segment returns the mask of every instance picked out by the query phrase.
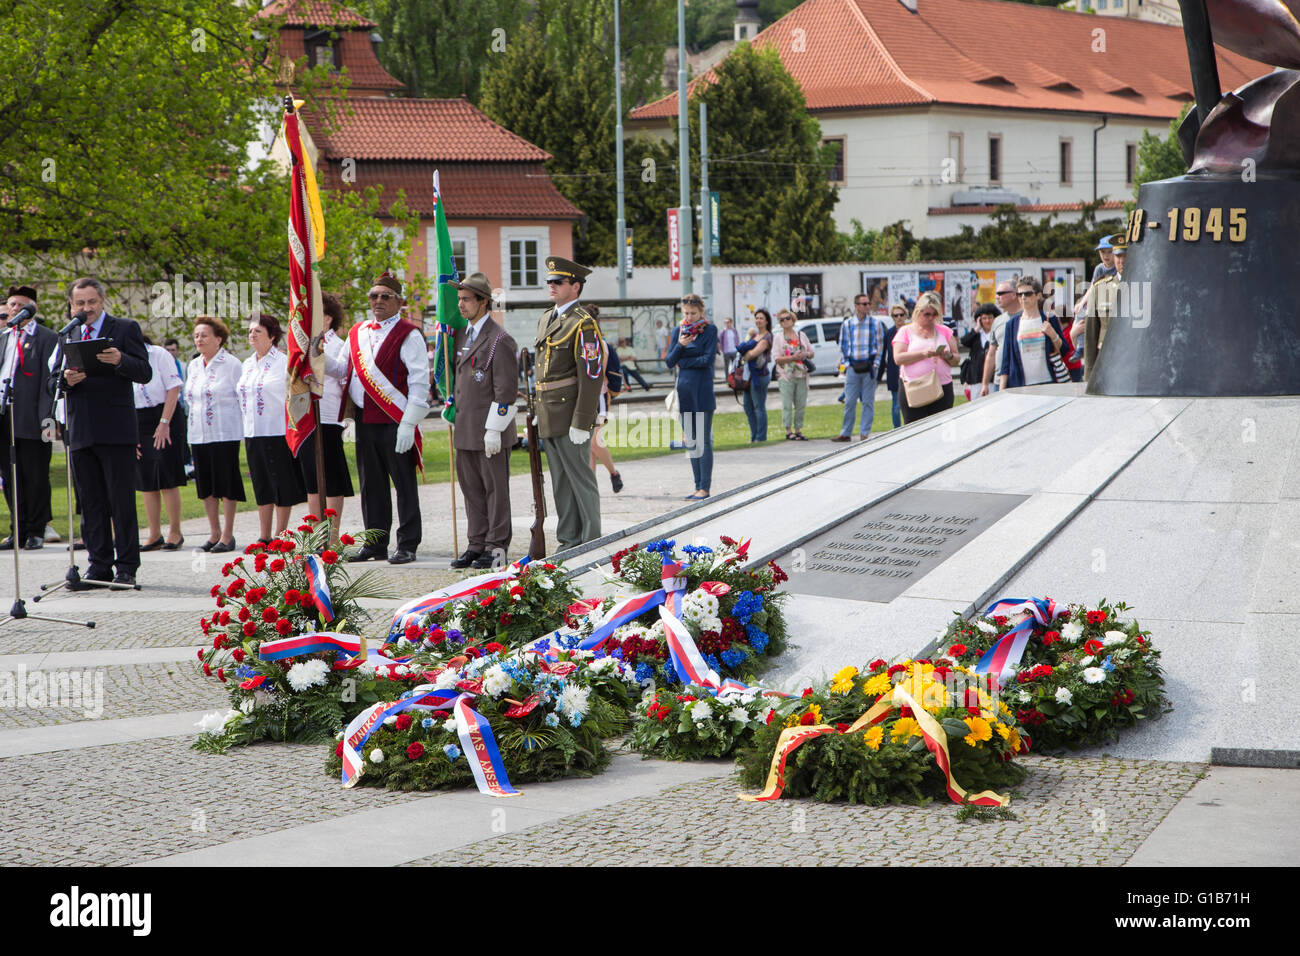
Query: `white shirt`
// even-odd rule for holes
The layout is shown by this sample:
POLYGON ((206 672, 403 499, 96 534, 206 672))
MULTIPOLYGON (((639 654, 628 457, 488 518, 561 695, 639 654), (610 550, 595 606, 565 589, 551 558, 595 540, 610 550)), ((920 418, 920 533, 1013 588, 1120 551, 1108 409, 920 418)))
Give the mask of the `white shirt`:
POLYGON ((243 362, 241 375, 237 385, 242 415, 243 437, 272 437, 286 435, 287 354, 272 346, 260 360, 255 353, 243 362))
MULTIPOLYGON (((401 345, 399 355, 407 370, 407 401, 427 407, 430 388, 429 381, 429 363, 426 341, 418 329, 413 329, 401 345)), ((377 330, 373 328, 373 320, 367 320, 357 331, 359 350, 372 366, 386 339, 398 322, 400 316, 396 314, 383 322, 377 330)), ((366 397, 364 387, 358 374, 353 373, 349 388, 349 395, 358 410, 362 408, 366 397)), ((346 367, 352 363, 349 349, 345 353, 346 367)))
POLYGON ((191 445, 225 441, 237 441, 243 438, 242 410, 237 389, 242 373, 241 362, 222 347, 206 365, 201 355, 192 360, 187 371, 184 392, 190 407, 188 422, 188 440, 191 445))
POLYGON ((342 406, 343 386, 347 371, 347 339, 339 336, 330 328, 324 334, 325 376, 320 403, 321 422, 325 424, 338 424, 340 410, 342 406))
MULTIPOLYGON (((5 355, 3 363, 0 367, 0 403, 3 403, 10 380, 17 374, 19 366, 17 359, 19 352, 30 333, 30 327, 33 320, 29 320, 20 331, 12 325, 4 329, 5 347, 5 355)), ((32 369, 27 369, 31 374, 38 374, 32 369)))
POLYGON ((175 359, 163 348, 153 345, 145 345, 152 374, 151 379, 146 384, 133 383, 134 402, 137 409, 153 407, 165 403, 168 390, 182 385, 182 379, 177 369, 175 359))
POLYGON ((469 326, 469 333, 466 339, 466 343, 462 351, 468 351, 477 341, 477 339, 482 333, 485 323, 489 321, 490 317, 490 313, 485 313, 484 316, 469 326))

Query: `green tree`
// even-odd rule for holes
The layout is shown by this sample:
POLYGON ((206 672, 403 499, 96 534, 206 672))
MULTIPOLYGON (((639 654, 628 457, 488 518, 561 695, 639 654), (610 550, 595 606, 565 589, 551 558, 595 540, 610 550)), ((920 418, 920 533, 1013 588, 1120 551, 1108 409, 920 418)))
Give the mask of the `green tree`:
MULTIPOLYGON (((72 6, 20 0, 6 9, 7 52, 0 64, 0 122, 6 134, 0 165, 0 246, 11 259, 11 273, 38 282, 59 282, 81 267, 152 284, 182 272, 188 281, 259 282, 269 309, 287 305, 287 180, 266 161, 251 165, 246 150, 264 131, 278 125, 281 111, 265 42, 254 35, 248 9, 222 0, 176 0, 163 6, 141 0, 84 0, 72 6)), ((326 276, 354 277, 382 246, 383 233, 374 215, 382 206, 379 195, 340 201, 324 196, 328 241, 326 276)), ((295 92, 311 99, 321 74, 304 70, 295 78, 295 92)))
POLYGON ((919 251, 912 257, 926 260, 992 259, 1011 258, 1081 258, 1087 261, 1095 256, 1095 248, 1100 238, 1119 231, 1125 226, 1122 219, 1097 219, 1099 203, 1089 203, 1084 206, 1077 221, 1056 221, 1051 214, 1036 223, 1019 214, 1011 204, 1000 205, 992 216, 992 221, 977 231, 967 225, 955 236, 916 240, 898 223, 894 227, 904 239, 900 247, 905 255, 915 249, 919 251))
POLYGON ((1171 121, 1167 136, 1163 137, 1144 131, 1138 144, 1137 167, 1134 177, 1134 196, 1135 200, 1141 186, 1145 183, 1184 175, 1187 170, 1178 140, 1178 128, 1194 105, 1189 103, 1183 109, 1177 119, 1171 121))

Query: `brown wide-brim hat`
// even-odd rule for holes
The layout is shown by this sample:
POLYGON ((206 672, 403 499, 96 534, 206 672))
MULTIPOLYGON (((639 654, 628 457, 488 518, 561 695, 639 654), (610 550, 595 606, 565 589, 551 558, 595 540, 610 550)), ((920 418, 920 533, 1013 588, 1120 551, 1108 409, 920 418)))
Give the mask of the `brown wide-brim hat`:
POLYGON ((469 291, 490 300, 493 292, 490 282, 485 274, 480 272, 476 272, 469 275, 464 281, 453 284, 459 289, 469 291))
POLYGON ((393 291, 400 297, 402 294, 402 284, 396 277, 389 272, 385 271, 372 282, 372 286, 383 286, 393 291))
POLYGON ((551 256, 546 259, 548 278, 563 278, 583 280, 590 275, 591 269, 565 258, 557 256, 551 256))

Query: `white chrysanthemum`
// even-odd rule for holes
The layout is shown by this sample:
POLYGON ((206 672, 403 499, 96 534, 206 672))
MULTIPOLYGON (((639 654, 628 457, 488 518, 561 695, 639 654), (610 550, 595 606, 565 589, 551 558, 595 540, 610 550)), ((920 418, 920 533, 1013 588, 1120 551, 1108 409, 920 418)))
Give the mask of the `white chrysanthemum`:
POLYGON ((255 708, 255 701, 251 696, 241 701, 239 708, 242 713, 249 716, 255 708))
POLYGON ((996 626, 981 619, 976 621, 975 624, 978 629, 987 634, 996 634, 998 630, 996 626))
POLYGON ((1095 656, 1090 655, 1083 658, 1080 662, 1080 666, 1087 667, 1095 662, 1095 656))
POLYGON ((384 761, 385 756, 382 750, 377 747, 370 752, 369 757, 370 762, 374 764, 380 764, 384 761))
POLYGON ((1082 675, 1085 682, 1091 684, 1096 684, 1105 680, 1106 676, 1106 671, 1098 667, 1089 667, 1084 670, 1082 675))
POLYGON ((294 664, 286 674, 286 679, 292 689, 298 693, 311 687, 322 685, 326 682, 330 669, 329 665, 324 661, 318 658, 294 664))
POLYGON ((730 711, 728 716, 731 720, 743 723, 748 723, 750 717, 747 711, 741 707, 735 707, 730 711))
POLYGON ((544 590, 551 590, 554 586, 554 582, 548 575, 538 575, 533 578, 540 587, 544 590))
POLYGON ((619 661, 615 658, 611 657, 606 657, 600 659, 591 661, 588 667, 591 672, 597 674, 601 674, 611 670, 618 670, 619 661))
POLYGON ((566 683, 560 694, 556 707, 558 711, 566 716, 585 715, 588 707, 590 692, 590 688, 583 688, 571 683, 566 683))
POLYGON ((1064 640, 1072 643, 1076 642, 1082 637, 1084 628, 1079 622, 1071 621, 1061 628, 1060 632, 1064 640))
POLYGON ((392 668, 393 673, 400 676, 410 674, 410 668, 403 664, 399 664, 392 668))
POLYGON ((368 659, 363 661, 356 669, 359 675, 366 678, 371 678, 375 676, 376 672, 376 667, 368 659))
POLYGON ((1104 646, 1111 646, 1115 644, 1122 643, 1128 639, 1128 635, 1123 632, 1113 630, 1105 632, 1102 642, 1104 646))
POLYGON ((718 618, 719 610, 719 603, 717 597, 704 590, 696 590, 682 599, 682 618, 684 622, 695 625, 701 630, 719 630, 721 625, 718 618), (710 627, 710 623, 715 621, 716 625, 710 627))
POLYGON ((1017 694, 1017 699, 1019 703, 1026 704, 1032 700, 1032 696, 1027 691, 1021 690, 1017 694))
POLYGON ((1056 701, 1067 706, 1072 703, 1072 692, 1067 688, 1061 687, 1057 689, 1055 696, 1056 701))
POLYGON ((699 619, 697 625, 701 632, 708 632, 721 633, 722 627, 722 623, 720 618, 716 616, 704 616, 699 619))
POLYGON ((628 624, 620 627, 615 630, 612 635, 612 639, 620 642, 630 638, 635 638, 639 639, 644 637, 646 633, 646 628, 636 624, 628 624))
POLYGON ((512 681, 510 677, 499 664, 489 667, 483 677, 483 689, 486 694, 494 698, 500 695, 510 688, 512 681))
POLYGON ((227 723, 233 718, 239 716, 239 712, 229 708, 225 713, 217 711, 204 715, 196 725, 202 733, 217 735, 221 733, 227 723))
POLYGON ((457 735, 458 733, 458 721, 456 717, 452 716, 441 724, 443 730, 450 734, 457 735))
POLYGON ((435 689, 448 689, 454 687, 460 678, 459 672, 452 668, 448 668, 439 674, 434 683, 435 689))
POLYGON ((699 722, 707 719, 713 716, 712 708, 708 700, 700 699, 691 704, 689 709, 691 717, 694 721, 699 722))
POLYGON ((662 642, 666 637, 662 620, 655 622, 646 632, 646 638, 662 642))
POLYGON ((397 715, 390 715, 384 718, 383 723, 386 726, 391 726, 395 725, 397 719, 397 715))

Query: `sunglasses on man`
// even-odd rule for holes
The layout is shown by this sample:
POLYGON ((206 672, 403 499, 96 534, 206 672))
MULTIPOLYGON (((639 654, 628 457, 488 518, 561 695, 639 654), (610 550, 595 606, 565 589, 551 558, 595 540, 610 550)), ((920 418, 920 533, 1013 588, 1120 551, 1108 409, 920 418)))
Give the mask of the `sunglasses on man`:
POLYGON ((547 285, 561 285, 566 284, 570 282, 570 280, 565 278, 559 278, 557 279, 547 279, 546 282, 547 285))
POLYGON ((369 300, 372 301, 380 300, 385 301, 396 298, 396 294, 387 292, 381 293, 370 292, 369 295, 369 300))

